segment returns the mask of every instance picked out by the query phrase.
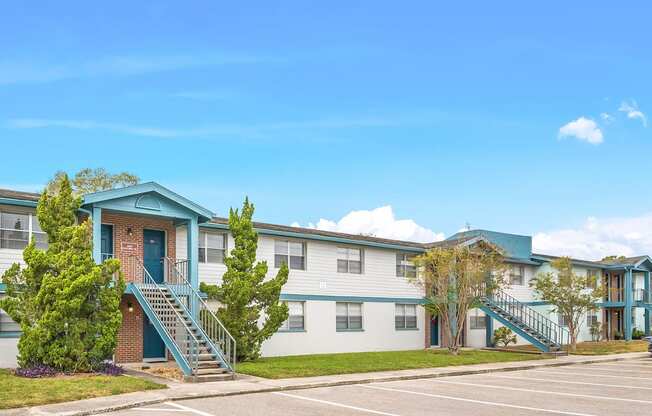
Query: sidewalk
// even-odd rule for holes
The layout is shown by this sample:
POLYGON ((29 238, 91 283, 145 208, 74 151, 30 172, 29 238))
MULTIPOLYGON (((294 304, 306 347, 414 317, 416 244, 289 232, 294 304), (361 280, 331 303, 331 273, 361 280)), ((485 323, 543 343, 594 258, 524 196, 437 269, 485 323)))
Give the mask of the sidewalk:
MULTIPOLYGON (((27 408, 0 411, 0 415, 39 415, 43 416, 54 415, 77 416, 96 414, 168 401, 247 394, 286 390, 294 390, 341 385, 426 378, 431 378, 494 372, 524 370, 536 368, 615 361, 650 357, 650 353, 626 353, 601 356, 566 356, 553 359, 500 363, 481 364, 423 369, 377 372, 272 380, 239 374, 238 380, 207 383, 183 383, 167 381, 168 389, 133 393, 27 408)), ((161 382, 161 378, 155 381, 161 382)))

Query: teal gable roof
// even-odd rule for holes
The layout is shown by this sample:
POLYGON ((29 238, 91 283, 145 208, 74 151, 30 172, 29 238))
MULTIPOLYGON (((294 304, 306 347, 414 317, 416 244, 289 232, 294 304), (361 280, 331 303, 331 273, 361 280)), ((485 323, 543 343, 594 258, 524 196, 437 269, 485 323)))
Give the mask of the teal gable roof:
POLYGON ((459 232, 448 238, 447 240, 454 240, 463 239, 471 237, 482 237, 488 241, 505 250, 505 255, 511 258, 529 260, 532 254, 532 240, 530 236, 511 234, 485 230, 471 230, 467 231, 459 232))
POLYGON ((160 215, 168 217, 185 218, 197 216, 199 222, 208 222, 213 216, 212 212, 164 187, 154 182, 148 182, 132 186, 104 191, 85 195, 83 199, 83 207, 96 207, 111 210, 153 215, 160 215))

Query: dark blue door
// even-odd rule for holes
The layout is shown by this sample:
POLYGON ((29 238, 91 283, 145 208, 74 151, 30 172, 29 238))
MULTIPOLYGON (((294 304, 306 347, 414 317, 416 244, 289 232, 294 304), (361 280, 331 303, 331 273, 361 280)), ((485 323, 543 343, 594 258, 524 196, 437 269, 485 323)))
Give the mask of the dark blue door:
POLYGON ((150 230, 145 229, 143 236, 144 240, 143 249, 143 260, 144 266, 156 283, 163 283, 164 279, 163 266, 163 262, 162 260, 165 255, 164 231, 150 230))
POLYGON ((165 345, 154 326, 145 314, 143 321, 143 358, 160 358, 165 359, 165 345))
POLYGON ((431 346, 438 346, 439 344, 439 334, 438 317, 434 317, 431 319, 430 330, 430 335, 431 339, 430 342, 431 346))

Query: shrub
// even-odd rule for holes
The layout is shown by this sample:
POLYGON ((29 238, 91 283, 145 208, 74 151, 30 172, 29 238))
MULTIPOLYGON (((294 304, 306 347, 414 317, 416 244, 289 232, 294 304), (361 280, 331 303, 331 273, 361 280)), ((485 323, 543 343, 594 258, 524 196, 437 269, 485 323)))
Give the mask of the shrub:
POLYGON ((112 376, 119 376, 124 373, 124 369, 120 366, 114 363, 109 361, 105 361, 99 365, 96 369, 97 372, 107 375, 112 376))
POLYGON ((614 339, 617 340, 622 340, 623 338, 623 334, 619 331, 615 331, 614 334, 614 339))
POLYGON ((501 327, 494 330, 493 338, 494 344, 504 346, 502 347, 507 347, 509 344, 517 342, 517 338, 509 328, 505 327, 501 327))
POLYGON ((639 340, 643 338, 644 334, 644 332, 643 331, 638 329, 639 328, 634 328, 632 331, 632 339, 639 340))
POLYGON ((15 371, 15 375, 22 377, 31 378, 35 378, 50 377, 56 375, 57 371, 53 368, 49 366, 42 364, 33 365, 33 366, 17 368, 15 371))

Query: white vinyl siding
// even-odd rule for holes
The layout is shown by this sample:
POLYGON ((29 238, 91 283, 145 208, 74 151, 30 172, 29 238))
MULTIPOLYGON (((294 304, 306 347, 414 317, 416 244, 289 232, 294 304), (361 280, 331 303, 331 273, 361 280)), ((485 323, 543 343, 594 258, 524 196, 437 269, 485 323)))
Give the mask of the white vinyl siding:
POLYGON ((279 329, 281 331, 305 331, 305 302, 297 301, 287 301, 286 303, 288 307, 289 312, 289 316, 287 320, 283 323, 279 329))
POLYGON ((417 329, 417 317, 416 304, 395 304, 395 329, 417 329))
POLYGON ((362 303, 342 302, 336 302, 336 331, 359 330, 363 330, 362 307, 362 303))
POLYGON ((355 248, 337 247, 337 269, 338 273, 343 273, 362 274, 363 265, 363 252, 361 249, 355 248))
POLYGON ((306 249, 305 244, 306 243, 286 240, 275 240, 274 249, 274 262, 275 268, 280 268, 282 264, 287 264, 290 270, 305 270, 306 266, 306 249))
POLYGON ((225 233, 205 232, 203 231, 199 233, 199 245, 198 261, 201 263, 224 263, 224 259, 227 251, 227 236, 225 233))

